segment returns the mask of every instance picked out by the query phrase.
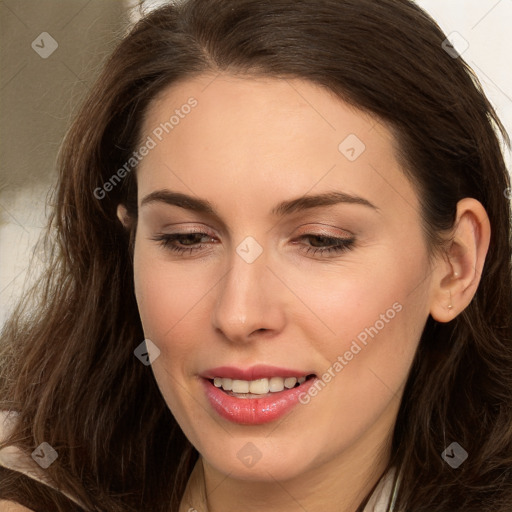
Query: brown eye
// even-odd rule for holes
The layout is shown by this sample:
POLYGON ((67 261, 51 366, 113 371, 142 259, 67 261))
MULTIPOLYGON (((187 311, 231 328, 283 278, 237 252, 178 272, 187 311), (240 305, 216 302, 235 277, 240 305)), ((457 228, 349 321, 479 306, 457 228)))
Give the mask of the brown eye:
POLYGON ((204 242, 201 242, 202 239, 213 240, 213 237, 206 233, 200 232, 192 232, 190 233, 176 233, 168 234, 162 233, 152 238, 152 240, 159 242, 163 247, 177 253, 181 254, 187 251, 191 254, 204 248, 202 246, 204 242))

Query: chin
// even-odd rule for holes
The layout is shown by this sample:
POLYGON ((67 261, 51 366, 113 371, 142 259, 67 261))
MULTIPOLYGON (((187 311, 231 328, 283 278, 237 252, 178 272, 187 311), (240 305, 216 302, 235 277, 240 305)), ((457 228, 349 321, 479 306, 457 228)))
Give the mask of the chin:
POLYGON ((239 438, 232 436, 226 442, 215 446, 207 446, 213 437, 208 437, 204 445, 208 447, 201 452, 205 460, 218 471, 235 479, 262 482, 271 482, 277 480, 283 481, 295 478, 315 467, 314 457, 298 446, 307 446, 307 439, 302 444, 297 441, 293 443, 282 443, 282 446, 276 446, 276 441, 269 438, 262 438, 246 436, 239 438))

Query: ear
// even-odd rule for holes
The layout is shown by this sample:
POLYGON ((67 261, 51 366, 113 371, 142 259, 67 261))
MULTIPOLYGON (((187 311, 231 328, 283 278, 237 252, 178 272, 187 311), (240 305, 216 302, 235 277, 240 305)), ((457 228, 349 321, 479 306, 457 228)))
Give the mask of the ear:
POLYGON ((117 207, 117 216, 120 222, 123 224, 124 228, 129 229, 131 224, 131 219, 126 208, 123 204, 119 204, 117 207))
POLYGON ((457 203, 457 214, 454 228, 445 257, 436 267, 433 275, 430 313, 433 318, 440 322, 449 322, 469 305, 475 294, 479 284, 490 241, 491 231, 490 222, 486 211, 480 202, 472 198, 465 198, 457 203))

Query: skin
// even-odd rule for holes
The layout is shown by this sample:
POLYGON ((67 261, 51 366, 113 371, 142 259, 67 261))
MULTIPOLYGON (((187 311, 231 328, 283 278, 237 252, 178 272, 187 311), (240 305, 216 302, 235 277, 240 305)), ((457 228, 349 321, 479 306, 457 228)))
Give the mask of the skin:
MULTIPOLYGON (((144 157, 137 171, 139 212, 134 253, 135 290, 145 335, 162 351, 151 367, 163 396, 187 437, 202 455, 209 512, 247 511, 353 511, 382 475, 389 457, 390 441, 403 389, 428 314, 443 323, 451 320, 468 305, 477 288, 490 237, 489 221, 482 205, 473 199, 464 199, 458 204, 457 222, 445 254, 429 260, 421 223, 417 192, 404 175, 394 155, 395 141, 384 124, 343 102, 317 85, 299 80, 205 75, 171 86, 151 104, 144 121, 141 141, 193 95, 199 104, 144 157), (222 419, 213 411, 200 385, 198 373, 221 364, 244 367, 260 363, 312 371, 320 377, 347 350, 360 332, 373 325, 397 302, 402 308, 307 405, 297 405, 285 418, 260 426, 241 426, 222 419), (269 211, 281 201, 328 191, 341 191, 365 198, 378 208, 346 203, 275 217, 269 211), (157 201, 140 205, 147 195, 163 188, 206 199, 214 205, 217 215, 198 213, 157 201), (190 239, 198 250, 192 255, 175 253, 152 238, 161 233, 186 232, 197 228, 209 235, 190 239), (308 247, 329 246, 334 242, 302 237, 306 234, 342 238, 355 237, 355 244, 345 252, 325 255, 306 253, 308 247), (356 134, 367 148, 355 161, 349 161, 337 147, 349 134, 356 134), (254 238, 264 251, 253 263, 247 263, 235 250, 248 235, 254 238), (250 468, 241 463, 236 453, 250 441, 261 452, 261 459, 250 468)), ((132 221, 121 204, 117 215, 128 229, 132 221)))

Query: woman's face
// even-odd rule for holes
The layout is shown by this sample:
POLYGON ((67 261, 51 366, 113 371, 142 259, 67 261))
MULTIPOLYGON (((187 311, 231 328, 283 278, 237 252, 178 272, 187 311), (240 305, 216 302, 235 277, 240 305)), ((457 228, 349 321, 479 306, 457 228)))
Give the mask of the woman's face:
POLYGON ((377 120, 353 108, 317 86, 305 81, 205 75, 173 86, 152 103, 145 119, 141 140, 146 148, 137 172, 139 213, 134 256, 135 290, 145 335, 161 352, 151 365, 162 395, 188 438, 211 466, 226 474, 244 479, 289 479, 330 464, 387 457, 390 437, 407 375, 433 299, 431 269, 422 232, 417 194, 396 161, 391 133, 377 120))

